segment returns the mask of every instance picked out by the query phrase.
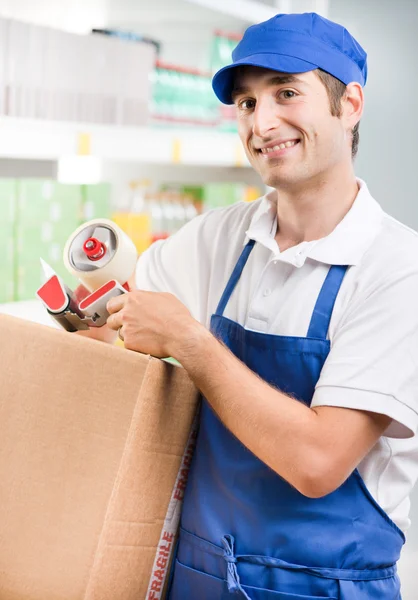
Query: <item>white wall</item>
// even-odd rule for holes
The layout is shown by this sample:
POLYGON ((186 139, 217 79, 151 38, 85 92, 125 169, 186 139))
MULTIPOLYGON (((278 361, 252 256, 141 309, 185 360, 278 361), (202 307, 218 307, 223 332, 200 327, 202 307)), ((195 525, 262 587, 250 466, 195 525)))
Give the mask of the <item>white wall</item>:
POLYGON ((388 212, 412 227, 418 229, 417 158, 418 116, 416 102, 418 90, 416 63, 418 51, 418 2, 414 0, 331 0, 329 18, 342 23, 357 37, 369 54, 369 79, 365 89, 366 107, 360 130, 361 139, 357 167, 358 174, 366 179, 372 192, 388 212))
MULTIPOLYGON (((417 184, 418 166, 417 140, 418 136, 418 114, 416 100, 418 92, 416 61, 418 54, 418 1, 412 0, 331 0, 329 18, 342 23, 356 37, 369 54, 369 79, 365 89, 366 108, 360 129, 360 149, 356 166, 358 175, 366 180, 375 197, 389 213, 413 228, 418 230, 418 188, 417 184)), ((400 573, 403 584, 403 600, 418 600, 417 570, 418 566, 418 491, 416 487, 412 502, 412 526, 407 535, 407 542, 400 564, 400 573)))

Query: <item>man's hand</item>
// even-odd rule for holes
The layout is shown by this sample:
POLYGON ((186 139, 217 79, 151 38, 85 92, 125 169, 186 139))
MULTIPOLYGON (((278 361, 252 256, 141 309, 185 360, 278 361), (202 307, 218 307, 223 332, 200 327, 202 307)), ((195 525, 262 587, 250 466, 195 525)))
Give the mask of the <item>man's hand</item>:
POLYGON ((172 294, 140 291, 133 291, 111 299, 107 304, 107 309, 110 315, 106 323, 111 330, 118 331, 121 327, 121 334, 126 348, 146 354, 161 358, 170 356, 178 359, 184 346, 191 344, 202 327, 191 315, 188 309, 172 294))
MULTIPOLYGON (((81 330, 74 333, 77 335, 83 337, 85 337, 110 344, 114 343, 116 339, 116 335, 115 332, 109 329, 106 324, 101 327, 91 327, 87 330, 81 330)), ((77 305, 86 297, 91 293, 86 287, 81 284, 74 290, 74 297, 77 305)))

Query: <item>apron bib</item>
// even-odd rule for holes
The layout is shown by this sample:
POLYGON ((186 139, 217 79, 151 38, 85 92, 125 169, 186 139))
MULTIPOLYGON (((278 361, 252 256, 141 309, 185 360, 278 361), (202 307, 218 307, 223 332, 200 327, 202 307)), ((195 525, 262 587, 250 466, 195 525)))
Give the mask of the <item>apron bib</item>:
MULTIPOLYGON (((403 534, 371 496, 357 470, 334 492, 322 498, 312 499, 304 496, 250 452, 219 420, 207 401, 203 398, 199 434, 184 501, 178 549, 169 595, 170 600, 331 600, 400 600, 400 585, 395 566, 405 539, 403 534)), ((250 331, 222 315, 255 243, 251 240, 243 250, 211 321, 211 330, 239 359, 268 383, 309 406, 322 368, 330 350, 327 333, 334 306, 347 266, 331 266, 318 297, 306 337, 279 336, 250 331)))

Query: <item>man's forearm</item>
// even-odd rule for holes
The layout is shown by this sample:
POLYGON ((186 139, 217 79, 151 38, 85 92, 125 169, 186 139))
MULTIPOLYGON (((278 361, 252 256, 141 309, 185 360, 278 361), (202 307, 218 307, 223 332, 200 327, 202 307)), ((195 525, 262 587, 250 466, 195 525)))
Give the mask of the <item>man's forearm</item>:
POLYGON ((239 440, 264 462, 305 495, 316 497, 329 493, 342 484, 381 437, 391 421, 390 416, 335 406, 322 406, 311 408, 270 386, 251 371, 192 317, 188 309, 172 294, 140 291, 135 291, 111 299, 107 306, 110 315, 106 324, 116 333, 122 326, 126 348, 159 357, 173 356, 183 365, 223 422, 239 440))
POLYGON ((322 460, 321 449, 317 442, 318 428, 318 415, 302 403, 271 387, 251 371, 211 334, 201 326, 195 328, 189 342, 173 353, 181 363, 226 427, 259 458, 300 491, 309 495, 311 477, 315 478, 317 469, 322 469, 322 460))

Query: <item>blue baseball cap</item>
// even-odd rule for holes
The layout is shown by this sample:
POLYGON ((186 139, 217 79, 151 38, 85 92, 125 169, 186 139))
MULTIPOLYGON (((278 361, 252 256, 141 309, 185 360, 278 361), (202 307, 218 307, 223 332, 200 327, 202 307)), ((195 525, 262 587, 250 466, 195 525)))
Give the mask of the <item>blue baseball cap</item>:
POLYGON ((233 104, 231 94, 234 83, 234 75, 237 67, 243 65, 255 66, 286 73, 298 73, 307 72, 319 68, 329 73, 344 83, 357 82, 364 86, 367 79, 367 54, 350 33, 342 26, 314 13, 280 14, 264 22, 251 26, 246 30, 242 39, 232 53, 233 63, 219 70, 213 77, 212 84, 215 93, 219 100, 226 104, 233 104))

